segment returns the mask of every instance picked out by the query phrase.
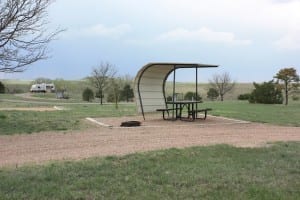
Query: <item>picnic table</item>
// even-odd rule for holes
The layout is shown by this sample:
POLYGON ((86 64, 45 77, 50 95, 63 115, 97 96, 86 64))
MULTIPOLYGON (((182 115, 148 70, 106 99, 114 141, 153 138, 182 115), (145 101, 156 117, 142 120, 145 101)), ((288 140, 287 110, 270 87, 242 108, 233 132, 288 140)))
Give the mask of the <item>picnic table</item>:
POLYGON ((157 111, 161 111, 163 115, 163 119, 170 119, 174 120, 178 119, 182 120, 183 119, 189 119, 189 121, 194 121, 195 119, 199 119, 198 117, 198 113, 200 112, 204 112, 204 117, 200 118, 205 120, 207 116, 207 112, 213 110, 210 108, 204 108, 198 109, 198 103, 202 103, 202 101, 190 100, 181 100, 179 101, 170 101, 166 102, 168 106, 164 109, 157 109, 157 111), (187 111, 187 117, 183 117, 183 113, 185 107, 187 111), (168 112, 172 111, 172 118, 171 118, 166 118, 166 114, 167 112, 168 116, 169 117, 170 113, 168 112))
POLYGON ((187 116, 189 119, 191 113, 195 113, 196 109, 197 109, 197 105, 195 104, 202 103, 202 101, 192 100, 179 100, 177 101, 168 101, 167 104, 170 105, 171 108, 174 109, 175 115, 175 119, 182 119, 183 117, 183 109, 186 108, 187 110, 187 116))

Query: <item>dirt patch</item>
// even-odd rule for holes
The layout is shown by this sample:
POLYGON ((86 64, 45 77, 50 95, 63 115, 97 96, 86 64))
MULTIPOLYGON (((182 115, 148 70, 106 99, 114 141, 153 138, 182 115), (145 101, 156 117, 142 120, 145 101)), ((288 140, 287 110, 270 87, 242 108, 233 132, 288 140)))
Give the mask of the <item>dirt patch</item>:
MULTIPOLYGON (((142 121, 142 127, 128 128, 120 128, 116 118, 105 118, 105 123, 112 121, 118 125, 107 127, 99 126, 82 131, 56 132, 50 132, 38 133, 26 135, 0 136, 0 166, 13 166, 31 163, 43 163, 52 160, 77 160, 96 156, 121 155, 160 149, 173 148, 182 148, 192 146, 223 144, 228 144, 240 147, 256 147, 279 141, 300 141, 300 127, 287 127, 245 122, 220 118, 209 117, 204 121, 199 121, 194 123, 181 121, 164 121, 160 118, 152 119, 156 125, 150 124, 150 120, 142 121), (160 123, 168 123, 163 125, 160 123)), ((131 117, 118 119, 121 121, 138 119, 131 117)))
POLYGON ((177 127, 184 126, 182 127, 203 126, 219 125, 224 124, 239 124, 250 123, 246 121, 232 119, 228 118, 211 116, 208 116, 206 120, 201 119, 197 119, 193 121, 190 119, 184 118, 181 120, 171 121, 173 120, 163 120, 160 114, 152 114, 147 116, 145 121, 142 116, 127 116, 123 117, 107 118, 96 118, 89 121, 93 121, 96 124, 101 125, 107 127, 115 128, 119 128, 122 123, 122 122, 131 121, 140 121, 142 127, 166 127, 164 126, 171 127, 177 127))
POLYGON ((16 107, 14 108, 0 108, 0 110, 5 111, 55 111, 60 110, 55 107, 16 107))

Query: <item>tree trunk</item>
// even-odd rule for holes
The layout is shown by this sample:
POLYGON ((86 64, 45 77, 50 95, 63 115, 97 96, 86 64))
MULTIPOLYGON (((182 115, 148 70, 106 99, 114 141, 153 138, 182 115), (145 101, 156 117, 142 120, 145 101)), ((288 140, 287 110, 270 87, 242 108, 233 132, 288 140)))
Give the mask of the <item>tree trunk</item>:
POLYGON ((100 104, 103 105, 103 94, 102 90, 99 91, 100 99, 100 104))
POLYGON ((118 109, 118 97, 119 96, 115 95, 115 108, 118 109))
POLYGON ((221 101, 225 100, 224 99, 224 95, 221 94, 220 97, 221 97, 221 101))
POLYGON ((285 82, 285 105, 288 105, 288 82, 285 82))

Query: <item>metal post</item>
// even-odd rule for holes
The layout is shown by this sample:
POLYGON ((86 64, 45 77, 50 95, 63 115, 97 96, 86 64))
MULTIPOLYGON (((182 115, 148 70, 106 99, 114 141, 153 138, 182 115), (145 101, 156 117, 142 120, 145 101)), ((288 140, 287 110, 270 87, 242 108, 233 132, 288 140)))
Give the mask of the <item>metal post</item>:
MULTIPOLYGON (((197 102, 198 90, 198 67, 196 67, 196 97, 195 98, 197 102)), ((196 103, 196 110, 198 110, 198 103, 196 103)), ((197 120, 197 114, 199 113, 195 112, 196 116, 195 114, 196 118, 197 120)))
MULTIPOLYGON (((175 104, 174 106, 175 92, 175 87, 176 73, 176 68, 174 64, 173 71, 173 91, 172 102, 173 100, 172 109, 172 119, 174 120, 175 119, 174 117, 174 113, 175 109, 174 111, 175 107, 174 109, 175 104)), ((176 112, 175 114, 177 114, 176 112)))

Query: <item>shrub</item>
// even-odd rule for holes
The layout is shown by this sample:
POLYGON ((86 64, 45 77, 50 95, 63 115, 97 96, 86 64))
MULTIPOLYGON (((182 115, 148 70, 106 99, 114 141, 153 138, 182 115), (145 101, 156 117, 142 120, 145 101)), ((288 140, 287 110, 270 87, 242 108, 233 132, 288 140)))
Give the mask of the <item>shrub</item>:
POLYGON ((134 94, 133 90, 129 84, 126 84, 120 92, 120 99, 121 101, 125 101, 128 102, 133 100, 134 94))
POLYGON ((6 119, 7 118, 6 115, 0 114, 0 119, 6 119))
POLYGON ((238 100, 249 100, 251 95, 250 93, 245 93, 247 94, 241 94, 238 96, 238 100))
POLYGON ((5 93, 5 87, 3 83, 1 81, 0 83, 0 93, 5 93))
POLYGON ((293 101, 299 101, 300 99, 300 97, 295 95, 292 96, 293 101))
POLYGON ((193 92, 190 91, 186 93, 184 97, 184 100, 192 100, 193 99, 194 100, 201 101, 202 99, 198 93, 196 98, 196 94, 197 93, 193 92))
POLYGON ((270 82, 265 82, 261 84, 253 83, 255 88, 252 92, 249 101, 250 103, 254 103, 273 104, 282 104, 283 102, 283 96, 281 90, 276 85, 273 81, 268 81, 270 82))
POLYGON ((172 96, 167 96, 166 100, 168 101, 172 101, 172 96))
POLYGON ((13 94, 20 94, 25 93, 23 89, 19 88, 14 88, 12 91, 13 94))
POLYGON ((208 92, 207 93, 207 98, 211 100, 216 100, 218 98, 219 94, 218 90, 217 90, 214 88, 210 88, 208 92))
POLYGON ((99 91, 97 91, 95 95, 96 98, 104 98, 104 94, 101 95, 99 91))
POLYGON ((106 101, 107 99, 107 102, 111 103, 115 102, 115 95, 111 92, 109 93, 108 93, 107 97, 106 101))
POLYGON ((86 101, 92 101, 94 98, 94 92, 89 88, 87 88, 83 91, 82 96, 83 100, 86 101))

